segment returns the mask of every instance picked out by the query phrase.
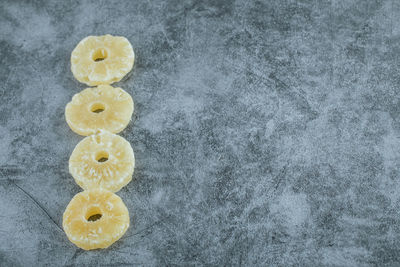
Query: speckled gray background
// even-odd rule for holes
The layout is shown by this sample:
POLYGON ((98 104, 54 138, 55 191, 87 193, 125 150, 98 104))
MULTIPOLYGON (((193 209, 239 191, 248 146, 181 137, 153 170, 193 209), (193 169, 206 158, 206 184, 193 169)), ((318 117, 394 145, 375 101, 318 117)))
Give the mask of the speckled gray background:
POLYGON ((194 1, 52 1, 2 1, 0 5, 0 152, 0 266, 125 265, 160 266, 170 265, 259 266, 400 266, 400 57, 400 2, 395 0, 359 1, 215 1, 194 1), (63 211, 70 200, 80 190, 68 172, 68 157, 81 138, 69 129, 64 118, 64 107, 74 94, 86 87, 74 79, 70 71, 69 56, 76 44, 87 35, 99 35, 108 33, 128 37, 137 55, 133 72, 127 80, 117 83, 134 97, 136 110, 132 123, 121 133, 133 146, 136 157, 135 179, 118 193, 130 210, 132 224, 124 237, 107 250, 83 251, 69 242, 61 228, 63 211))

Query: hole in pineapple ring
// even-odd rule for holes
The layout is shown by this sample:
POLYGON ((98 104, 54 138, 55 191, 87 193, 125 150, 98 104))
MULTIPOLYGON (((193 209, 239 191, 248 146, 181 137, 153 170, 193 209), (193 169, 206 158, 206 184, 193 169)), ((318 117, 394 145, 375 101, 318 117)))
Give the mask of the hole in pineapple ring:
POLYGON ((91 106, 90 110, 94 113, 100 113, 104 111, 105 109, 105 105, 101 103, 95 103, 91 106))
POLYGON ((92 55, 92 59, 96 62, 102 61, 106 59, 108 56, 107 50, 103 48, 99 48, 95 50, 92 55))
POLYGON ((101 211, 98 207, 90 207, 87 211, 85 217, 87 221, 92 222, 99 220, 102 216, 101 211))
POLYGON ((106 162, 108 160, 109 156, 108 152, 102 151, 101 151, 97 153, 95 157, 96 160, 101 163, 104 162, 106 162))

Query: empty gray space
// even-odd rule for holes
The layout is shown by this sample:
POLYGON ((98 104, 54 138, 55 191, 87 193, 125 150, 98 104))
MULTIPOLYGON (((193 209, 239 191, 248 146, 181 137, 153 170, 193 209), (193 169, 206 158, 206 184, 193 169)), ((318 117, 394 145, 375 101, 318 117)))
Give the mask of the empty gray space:
POLYGON ((357 1, 245 1, 0 1, 0 266, 7 266, 121 266, 240 266, 398 266, 400 258, 400 93, 400 2, 395 0, 357 1), (74 95, 87 87, 75 80, 70 70, 70 54, 79 41, 89 35, 108 34, 125 36, 131 43, 136 54, 135 66, 129 77, 114 85, 124 88, 134 99, 135 111, 131 122, 121 135, 131 143, 136 157, 135 179, 118 193, 130 211, 131 226, 121 239, 106 250, 84 251, 69 242, 62 228, 62 215, 71 198, 81 190, 68 172, 68 159, 75 146, 82 138, 70 130, 64 119, 64 108, 74 95))

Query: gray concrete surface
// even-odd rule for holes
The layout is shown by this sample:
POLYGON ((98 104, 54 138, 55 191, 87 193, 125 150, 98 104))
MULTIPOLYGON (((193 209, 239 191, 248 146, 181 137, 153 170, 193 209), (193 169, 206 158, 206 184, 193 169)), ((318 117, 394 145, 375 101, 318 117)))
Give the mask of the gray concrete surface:
POLYGON ((400 93, 400 2, 395 0, 357 1, 245 1, 194 1, 1 1, 0 6, 0 141, 0 266, 92 266, 99 265, 174 266, 400 266, 400 93), (136 106, 133 122, 120 134, 132 143, 136 157, 136 168, 133 181, 119 192, 131 213, 132 224, 124 237, 107 250, 82 251, 69 242, 61 228, 63 211, 72 197, 81 190, 68 173, 68 159, 74 147, 82 138, 69 129, 64 118, 64 107, 74 94, 85 88, 72 77, 69 60, 71 51, 83 37, 108 33, 128 37, 138 57, 131 76, 118 84, 133 96, 136 106))

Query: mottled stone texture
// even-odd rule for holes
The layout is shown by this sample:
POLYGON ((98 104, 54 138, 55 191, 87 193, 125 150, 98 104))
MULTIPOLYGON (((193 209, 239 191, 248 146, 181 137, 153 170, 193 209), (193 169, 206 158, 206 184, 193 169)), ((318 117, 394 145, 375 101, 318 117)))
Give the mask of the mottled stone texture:
POLYGON ((257 1, 178 0, 170 1, 4 1, 0 3, 0 258, 0 266, 125 265, 162 266, 170 265, 252 266, 399 266, 400 262, 400 57, 400 2, 395 0, 357 1, 257 1), (131 226, 124 237, 108 249, 86 252, 71 244, 61 228, 63 211, 70 200, 80 190, 68 172, 68 159, 74 147, 82 138, 69 129, 64 118, 64 107, 73 95, 86 87, 74 79, 70 70, 69 56, 76 44, 87 35, 107 34, 126 36, 131 42, 138 57, 130 77, 116 84, 131 94, 135 102, 135 115, 129 126, 121 133, 133 146, 136 157, 134 180, 119 192, 131 213, 131 226))

